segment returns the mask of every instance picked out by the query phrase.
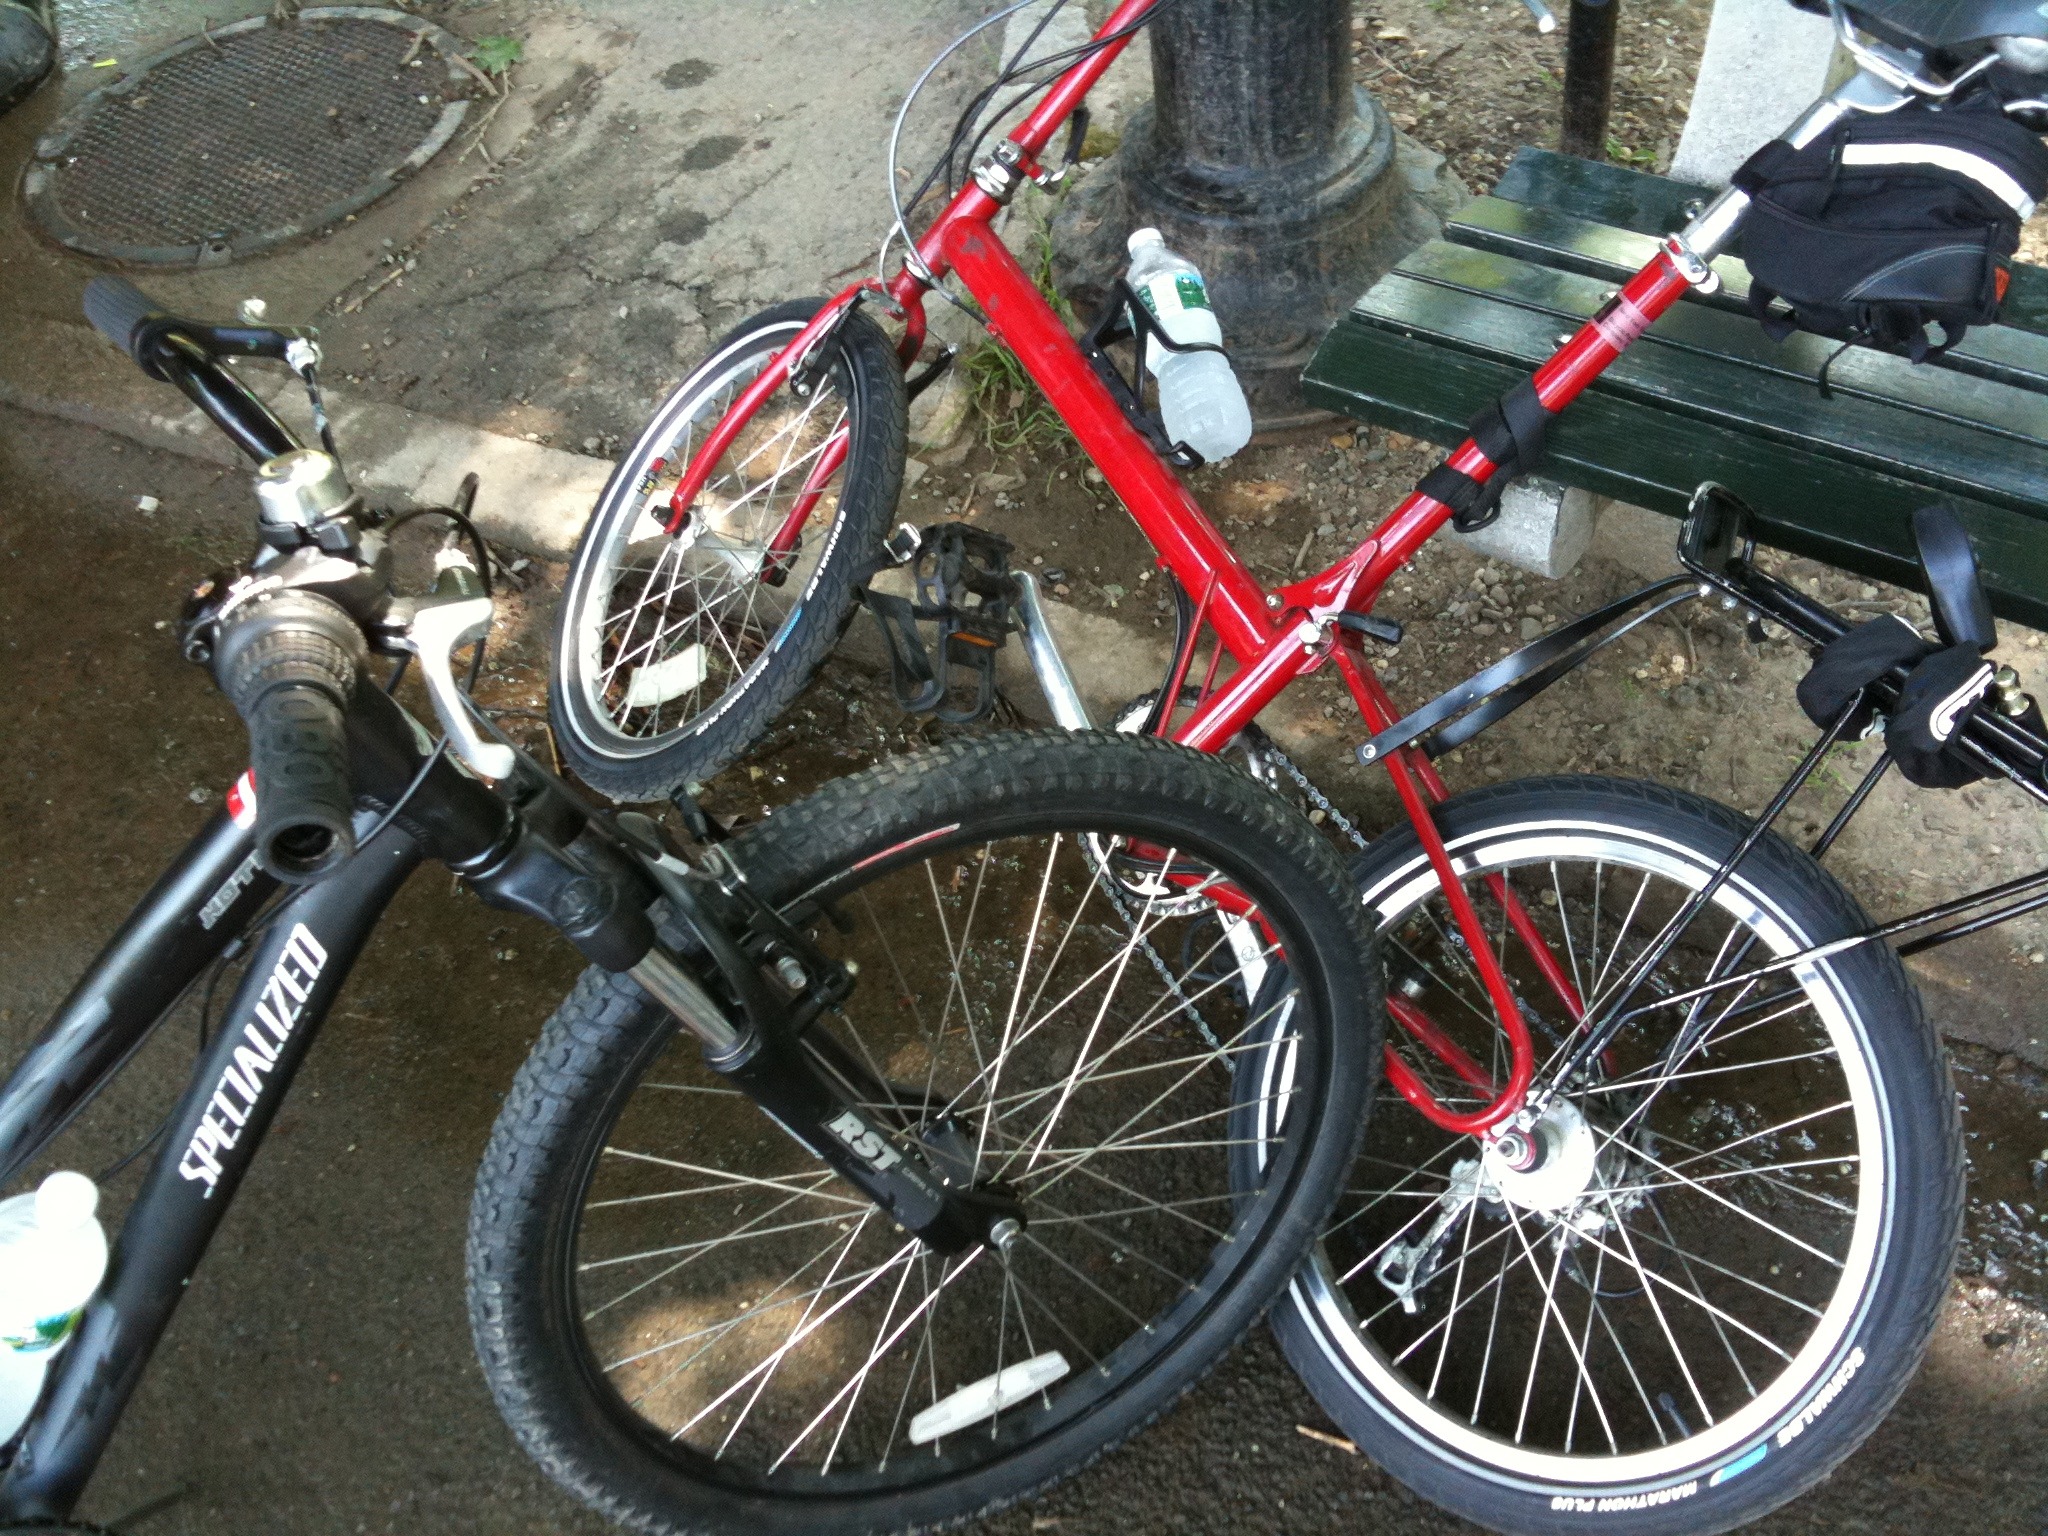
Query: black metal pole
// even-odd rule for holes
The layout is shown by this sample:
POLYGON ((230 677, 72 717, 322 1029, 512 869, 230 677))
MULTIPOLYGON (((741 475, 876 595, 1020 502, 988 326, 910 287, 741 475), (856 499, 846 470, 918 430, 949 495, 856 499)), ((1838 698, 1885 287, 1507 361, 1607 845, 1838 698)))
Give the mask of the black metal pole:
POLYGON ((1112 172, 1098 172, 1061 231, 1066 287, 1083 311, 1092 309, 1126 260, 1122 243, 1132 228, 1152 225, 1205 273, 1232 358, 1262 430, 1312 419, 1299 394, 1299 371, 1328 327, 1416 237, 1394 209, 1402 178, 1384 175, 1393 160, 1394 134, 1382 110, 1352 81, 1351 0, 1179 0, 1151 26, 1154 100, 1134 114, 1112 172))
POLYGON ((1572 0, 1569 10, 1561 144, 1564 153, 1604 160, 1612 96, 1616 31, 1621 0, 1572 0))

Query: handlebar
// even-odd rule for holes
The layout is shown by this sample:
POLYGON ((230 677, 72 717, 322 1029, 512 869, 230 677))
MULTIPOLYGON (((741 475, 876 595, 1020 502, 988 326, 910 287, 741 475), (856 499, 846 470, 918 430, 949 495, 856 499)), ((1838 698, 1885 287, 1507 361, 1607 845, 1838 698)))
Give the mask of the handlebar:
POLYGON ((212 664, 217 683, 248 727, 256 805, 255 850, 264 870, 283 882, 305 884, 321 878, 354 853, 353 812, 344 718, 367 655, 357 623, 337 603, 313 593, 286 591, 253 601, 232 613, 222 625, 212 664))
POLYGON ((237 357, 259 357, 287 361, 294 344, 310 345, 310 337, 297 331, 255 326, 222 326, 175 316, 124 278, 100 275, 88 283, 84 297, 85 316, 104 337, 128 353, 147 376, 176 385, 243 451, 260 463, 304 445, 220 360, 237 357))
POLYGON ((165 312, 131 283, 119 277, 99 276, 88 283, 82 300, 86 318, 106 339, 130 353, 145 372, 153 372, 151 366, 137 350, 139 335, 146 321, 164 316, 165 312))

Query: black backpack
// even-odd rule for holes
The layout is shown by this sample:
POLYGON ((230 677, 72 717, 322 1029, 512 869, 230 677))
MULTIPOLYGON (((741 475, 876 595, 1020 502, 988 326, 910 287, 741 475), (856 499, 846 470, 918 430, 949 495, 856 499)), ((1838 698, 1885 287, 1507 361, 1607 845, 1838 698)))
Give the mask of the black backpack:
POLYGON ((1853 115, 1801 150, 1774 139, 1737 170, 1732 182, 1754 200, 1743 225, 1743 253, 1751 275, 1750 307, 1775 340, 1801 330, 1905 354, 1918 362, 1954 347, 1969 326, 1993 322, 2006 292, 2021 223, 2048 192, 2048 144, 2003 113, 1995 94, 1984 90, 1965 102, 1916 102, 1884 116, 1853 115), (1941 328, 1938 343, 1928 332, 1930 323, 1941 328), (1790 313, 1772 307, 1779 298, 1790 313))

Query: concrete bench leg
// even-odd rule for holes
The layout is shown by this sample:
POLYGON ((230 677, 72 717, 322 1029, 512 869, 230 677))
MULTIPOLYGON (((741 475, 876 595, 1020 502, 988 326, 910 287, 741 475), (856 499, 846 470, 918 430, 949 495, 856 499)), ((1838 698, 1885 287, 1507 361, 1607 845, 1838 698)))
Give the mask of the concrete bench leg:
POLYGON ((1717 187, 1726 186, 1731 174, 1751 153, 1772 138, 1825 91, 1834 55, 1833 27, 1828 18, 1794 10, 1782 0, 1716 0, 1689 113, 1670 171, 1674 179, 1717 187))
POLYGON ((1574 568, 1591 541, 1599 499, 1586 491, 1536 477, 1523 477, 1511 485, 1503 495, 1499 518, 1487 527, 1472 534, 1453 533, 1453 537, 1477 553, 1552 579, 1564 576, 1574 568))

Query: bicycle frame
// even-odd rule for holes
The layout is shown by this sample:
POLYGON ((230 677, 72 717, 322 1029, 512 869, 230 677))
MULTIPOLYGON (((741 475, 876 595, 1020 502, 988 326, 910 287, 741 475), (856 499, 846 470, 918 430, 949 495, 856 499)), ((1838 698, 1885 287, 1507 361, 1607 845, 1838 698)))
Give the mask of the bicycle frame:
MULTIPOLYGON (((289 898, 251 940, 252 929, 280 887, 256 862, 252 797, 246 774, 234 793, 147 893, 0 1091, 0 1180, 15 1180, 121 1067, 215 962, 248 946, 248 967, 166 1125, 165 1136, 112 1247, 107 1275, 66 1347, 53 1359, 43 1393, 0 1480, 0 1520, 69 1516, 358 955, 394 894, 427 854, 421 842, 396 824, 379 833, 332 877, 289 898)), ((496 796, 443 763, 443 782, 426 781, 451 807, 496 796)), ((359 814, 358 834, 374 832, 379 816, 359 814)))
MULTIPOLYGON (((1372 735, 1389 730, 1401 715, 1362 653, 1362 639, 1341 621, 1369 613, 1392 577, 1455 514, 1448 504, 1415 490, 1351 552, 1315 575, 1269 591, 1258 582, 1167 463, 1130 421, 1065 326, 991 227, 1022 181, 1050 182, 1039 157, 1130 40, 1120 34, 1141 23, 1159 0, 1123 0, 1096 35, 1103 47, 1065 72, 915 244, 913 257, 887 286, 871 279, 842 290, 751 384, 704 442, 671 496, 670 532, 675 534, 720 457, 763 402, 808 364, 849 306, 877 294, 905 327, 898 353, 908 369, 926 340, 925 294, 953 275, 982 306, 990 334, 1009 346, 1159 553, 1159 561, 1200 605, 1165 697, 1174 697, 1205 622, 1236 666, 1169 734, 1199 750, 1217 751, 1301 676, 1334 664, 1372 735)), ((1433 824, 1432 808, 1450 794, 1424 750, 1408 744, 1381 756, 1468 944, 1512 1053, 1507 1082, 1495 1085, 1411 1008, 1396 1019, 1459 1077, 1493 1095, 1483 1110, 1460 1114, 1441 1103, 1390 1045, 1386 1057, 1387 1078, 1416 1109, 1445 1130, 1480 1133, 1499 1127, 1522 1110, 1534 1072, 1533 1044, 1505 974, 1433 824)), ((1569 405, 1688 291, 1717 284, 1710 263, 1738 229, 1749 198, 1733 188, 1722 194, 1536 370, 1532 385, 1543 408, 1553 415, 1569 405)), ((1810 109, 1784 136, 1807 143, 1851 110, 1877 110, 1903 99, 1903 90, 1865 73, 1810 109)), ((1547 984, 1575 1022, 1586 1007, 1520 901, 1496 878, 1490 886, 1547 984)), ((825 453, 772 548, 789 549, 844 453, 843 437, 837 453, 825 453)), ((1483 485, 1500 469, 1470 436, 1447 455, 1449 467, 1483 485)))

